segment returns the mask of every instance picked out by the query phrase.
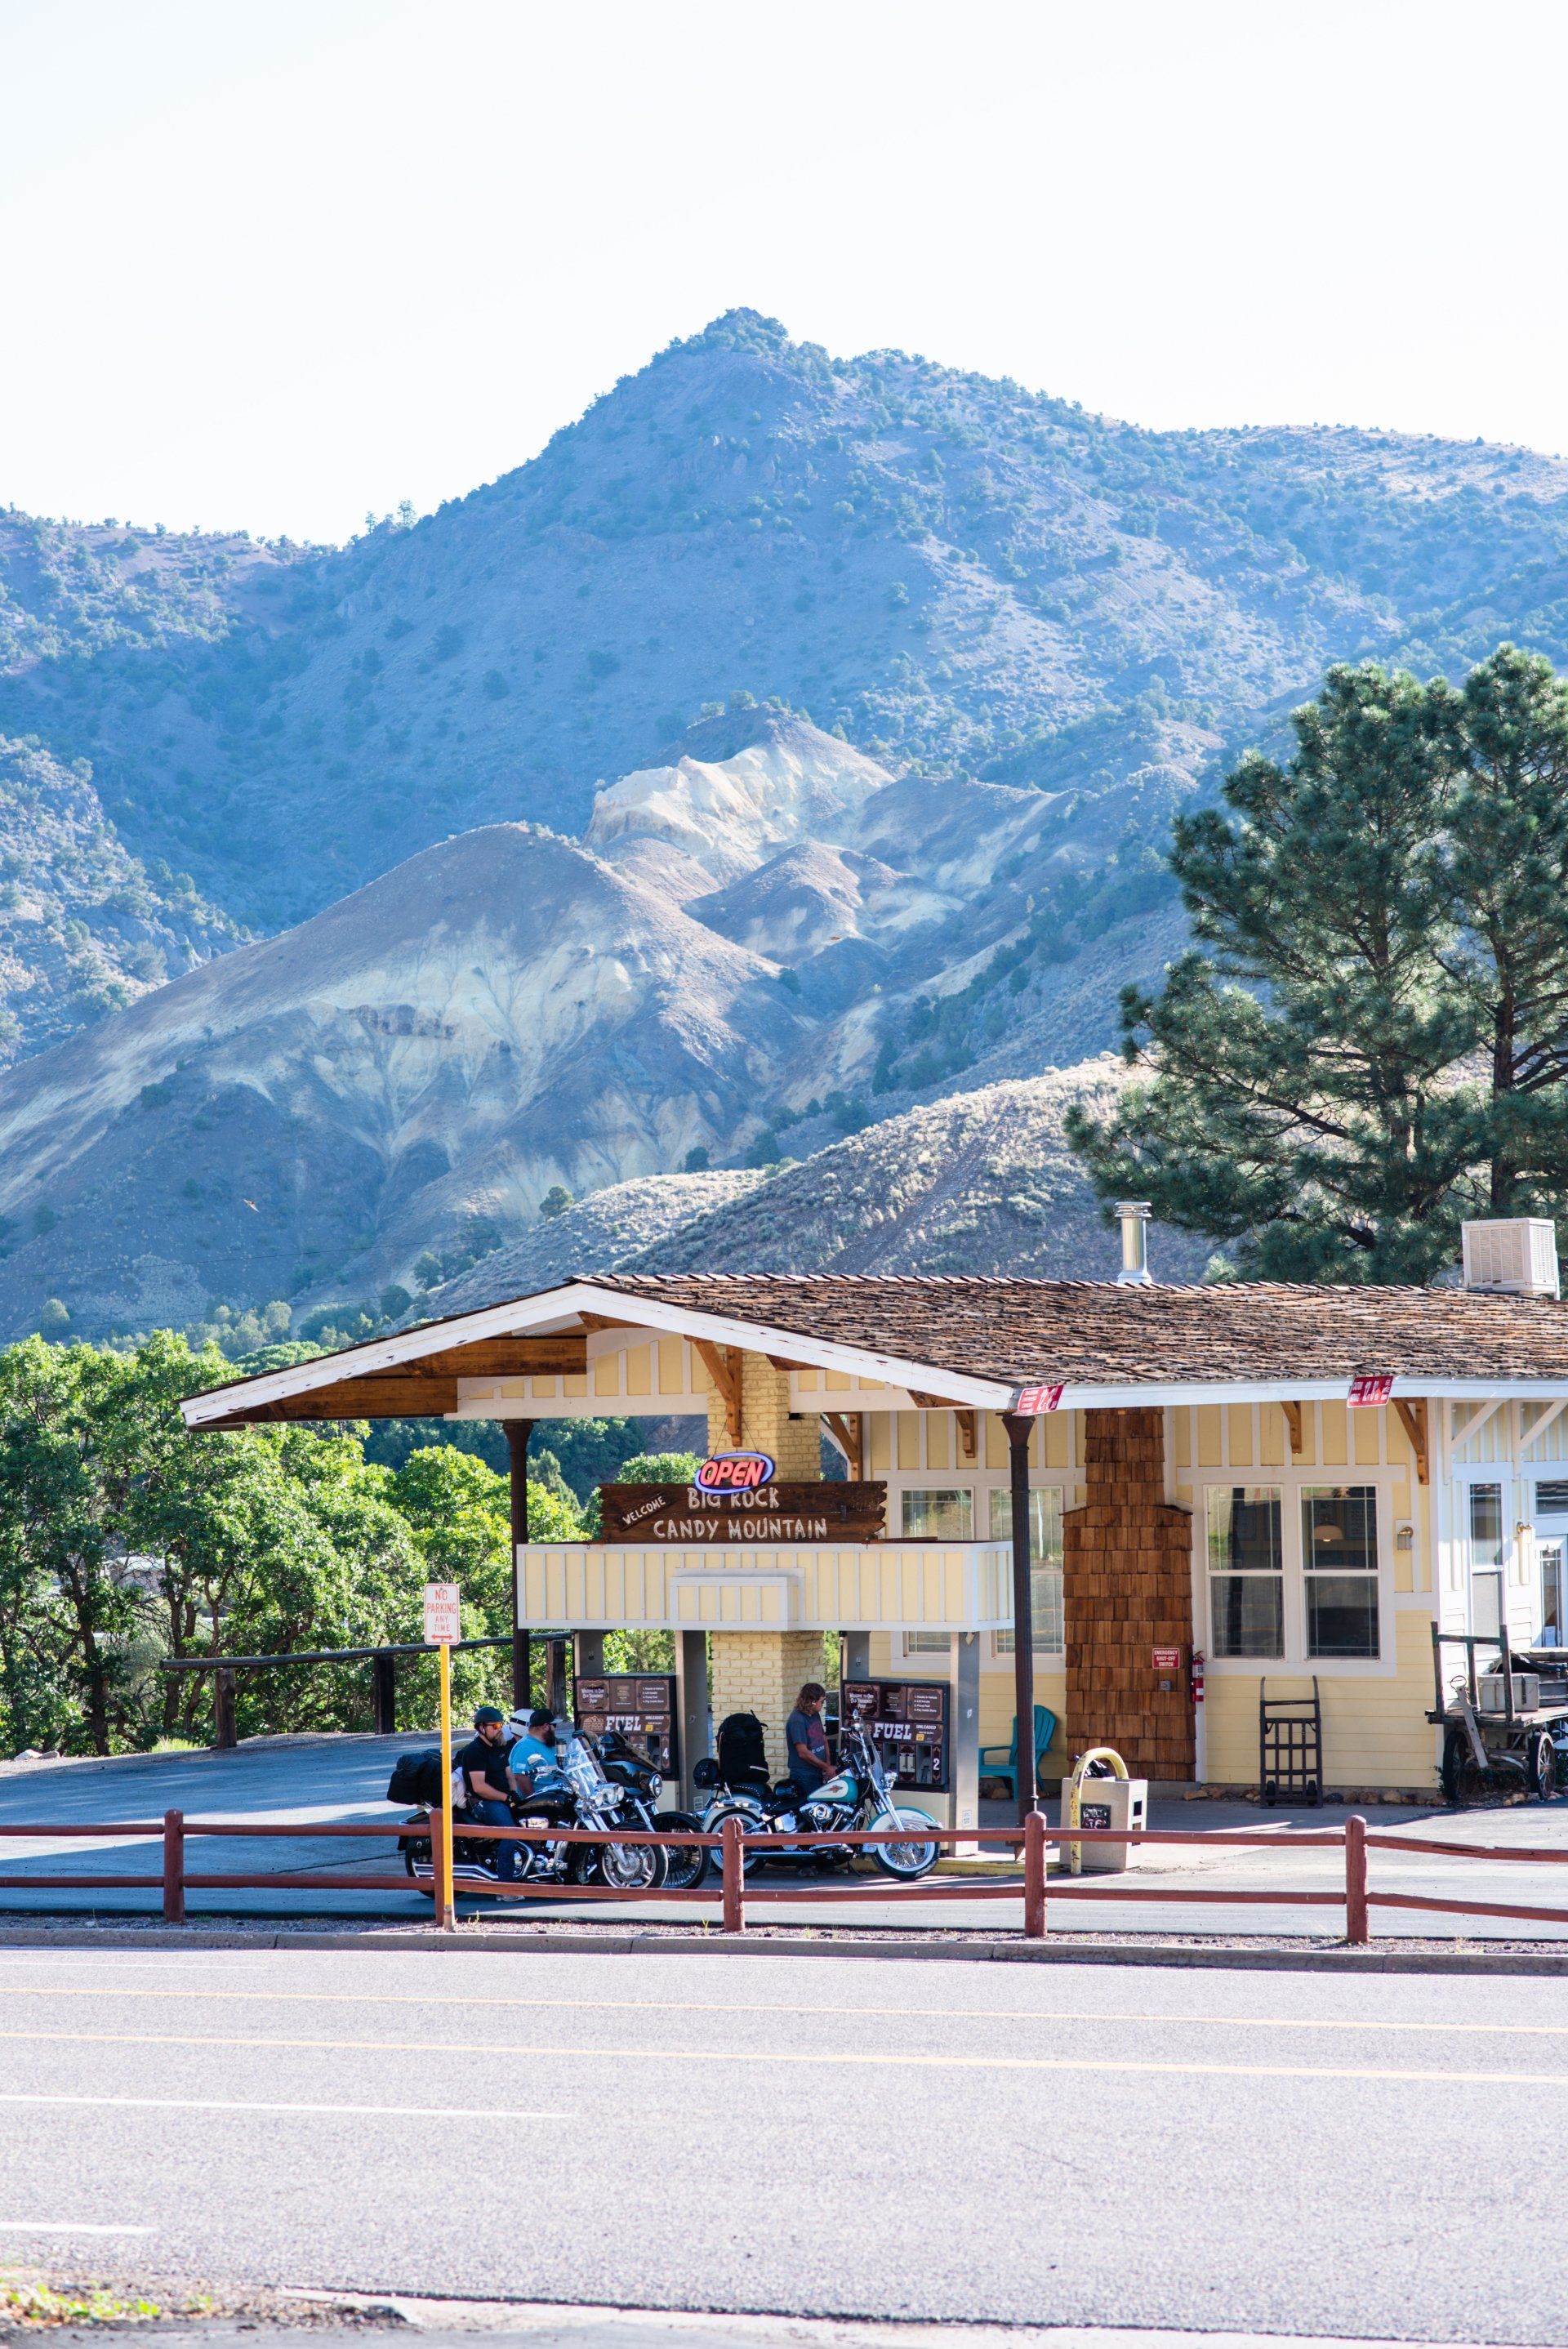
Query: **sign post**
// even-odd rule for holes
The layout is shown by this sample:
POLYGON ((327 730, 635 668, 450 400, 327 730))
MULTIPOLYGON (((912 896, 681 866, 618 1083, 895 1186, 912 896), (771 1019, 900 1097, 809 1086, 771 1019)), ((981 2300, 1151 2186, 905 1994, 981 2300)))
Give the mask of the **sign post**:
POLYGON ((436 1889, 437 1923, 442 1930, 455 1930, 451 1778, 450 1651, 460 1635, 459 1591, 456 1584, 430 1584, 424 1587, 424 1635, 427 1642, 438 1648, 438 1669, 442 1832, 437 1843, 438 1880, 436 1889))

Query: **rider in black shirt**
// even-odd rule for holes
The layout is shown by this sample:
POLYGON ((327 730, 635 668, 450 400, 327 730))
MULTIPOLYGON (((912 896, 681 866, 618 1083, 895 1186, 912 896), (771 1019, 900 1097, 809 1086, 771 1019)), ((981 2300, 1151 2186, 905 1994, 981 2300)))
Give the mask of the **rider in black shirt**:
MULTIPOLYGON (((492 1826, 511 1825, 512 1814, 508 1797, 507 1758, 510 1748, 504 1735, 504 1717, 496 1706, 480 1706, 473 1718, 477 1735, 454 1756, 463 1774, 470 1814, 480 1823, 492 1826)), ((494 1845, 498 1881, 515 1881, 518 1853, 517 1845, 501 1842, 494 1845)))

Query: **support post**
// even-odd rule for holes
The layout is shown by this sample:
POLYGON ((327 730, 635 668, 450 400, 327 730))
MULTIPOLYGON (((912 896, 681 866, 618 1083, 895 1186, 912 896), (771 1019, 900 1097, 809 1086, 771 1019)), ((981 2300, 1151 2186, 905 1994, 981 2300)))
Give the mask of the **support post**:
POLYGON ((723 1898, 722 1924, 724 1932, 740 1933, 745 1930, 743 1831, 739 1817, 732 1815, 724 1820, 721 1831, 722 1851, 721 1857, 723 1898))
POLYGON ((851 1681, 863 1681, 870 1677, 870 1662, 871 1635, 867 1630, 841 1632, 841 1679, 851 1681))
POLYGON ((182 1810, 170 1809, 165 1811, 162 1857, 162 1915, 165 1923, 178 1925, 185 1923, 184 1871, 184 1823, 182 1810))
POLYGON ((680 1630, 675 1640, 680 1771, 682 1787, 695 1805, 697 1792, 693 1784, 692 1775, 697 1764, 708 1756, 710 1743, 710 1718, 707 1673, 707 1642, 706 1631, 680 1630))
POLYGON ((602 1676, 605 1671, 604 1652, 605 1633, 602 1630, 580 1631, 573 1633, 574 1673, 577 1678, 602 1676))
POLYGON ((1045 1940, 1047 1931, 1047 1831, 1045 1815, 1037 1809, 1031 1812, 1024 1823, 1024 1937, 1032 1940, 1045 1940))
POLYGON ((431 1847, 435 1914, 438 1929, 448 1930, 455 1927, 454 1904, 449 1901, 449 1889, 451 1880, 448 1854, 449 1839, 447 1832, 449 1814, 445 1799, 430 1806, 428 1816, 431 1847))
MULTIPOLYGON (((955 1828, 979 1827, 979 1742, 981 1634, 972 1630, 956 1634, 956 1672, 954 1698, 952 1823, 955 1828)), ((978 1845, 954 1847, 954 1851, 978 1849, 978 1845)))
POLYGON ((1017 1730, 1016 1781, 1018 1817, 1023 1824, 1037 1806, 1037 1794, 1034 1739, 1035 1683, 1032 1609, 1032 1571, 1028 1445, 1035 1423, 1034 1418, 1009 1412, 1001 1415, 1009 1441, 1015 1647, 1015 1698, 1017 1730))
POLYGON ((396 1659, 390 1649, 381 1649, 372 1660, 374 1722, 376 1734, 389 1735, 396 1732, 396 1659))
POLYGON ((216 1750, 228 1750, 237 1747, 234 1672, 230 1667, 220 1665, 215 1672, 214 1713, 214 1746, 216 1750))
POLYGON ((531 1666, 529 1630, 520 1626, 518 1552, 529 1540, 528 1505, 528 1452, 534 1423, 531 1418, 504 1421, 510 1457, 511 1568, 511 1685, 513 1707, 531 1708, 531 1666))
POLYGON ((547 1703, 553 1718, 559 1719, 567 1713, 567 1641, 564 1637, 557 1636, 548 1640, 547 1703))
POLYGON ((1367 1822, 1362 1815, 1351 1814, 1345 1824, 1346 1885, 1346 1940, 1352 1946, 1366 1946, 1368 1940, 1367 1880, 1367 1822))

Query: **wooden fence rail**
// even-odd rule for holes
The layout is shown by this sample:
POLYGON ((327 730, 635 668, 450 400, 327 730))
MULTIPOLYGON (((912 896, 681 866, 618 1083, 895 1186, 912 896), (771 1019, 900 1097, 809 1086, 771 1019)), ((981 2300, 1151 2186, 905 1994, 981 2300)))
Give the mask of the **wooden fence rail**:
MULTIPOLYGON (((704 1847, 721 1857, 718 1888, 627 1889, 606 1885, 530 1881, 478 1888, 484 1898, 719 1904, 725 1931, 743 1932, 749 1904, 815 1902, 901 1906, 910 1900, 1023 1900, 1025 1939, 1045 1938, 1050 1903, 1081 1899, 1202 1905, 1343 1908, 1346 1943, 1363 1947, 1369 1940, 1371 1909, 1418 1910, 1568 1925, 1568 1909, 1370 1890, 1367 1853, 1385 1849, 1447 1858, 1568 1863, 1568 1849, 1472 1846, 1371 1831, 1358 1814, 1338 1827, 1293 1834, 1290 1846, 1343 1850, 1345 1882, 1340 1890, 1240 1889, 1047 1880, 1048 1846, 1053 1842, 1281 1848, 1278 1832, 1212 1835, 1193 1830, 1078 1827, 1054 1832, 1038 1811, 1019 1826, 921 1829, 920 1840, 947 1845, 979 1842, 1020 1847, 1021 1874, 959 1885, 950 1879, 757 1886, 747 1879, 746 1862, 769 1850, 798 1852, 825 1846, 867 1847, 912 1840, 908 1827, 816 1835, 779 1830, 748 1836, 733 1816, 719 1835, 691 1830, 616 1831, 462 1825, 464 1840, 704 1847)), ((444 1828, 439 1811, 428 1821, 318 1823, 189 1819, 173 1808, 154 1821, 0 1823, 0 1840, 159 1840, 162 1852, 160 1873, 0 1875, 0 1899, 7 1892, 77 1892, 160 1889, 164 1920, 175 1925, 186 1921, 186 1893, 194 1890, 356 1890, 377 1892, 406 1889, 408 1878, 381 1870, 229 1872, 191 1868, 186 1855, 190 1838, 393 1840, 428 1832, 435 1850, 444 1828)))

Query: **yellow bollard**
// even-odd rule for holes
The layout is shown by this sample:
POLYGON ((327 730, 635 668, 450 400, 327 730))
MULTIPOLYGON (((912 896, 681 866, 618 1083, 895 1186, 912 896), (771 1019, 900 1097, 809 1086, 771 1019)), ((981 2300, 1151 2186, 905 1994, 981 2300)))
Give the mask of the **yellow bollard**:
POLYGON ((455 1901, 453 1870, 453 1823, 451 1796, 450 1642, 443 1640, 438 1644, 439 1713, 441 1764, 441 1805, 444 1831, 440 1838, 438 1857, 437 1921, 443 1930, 455 1930, 455 1901))

